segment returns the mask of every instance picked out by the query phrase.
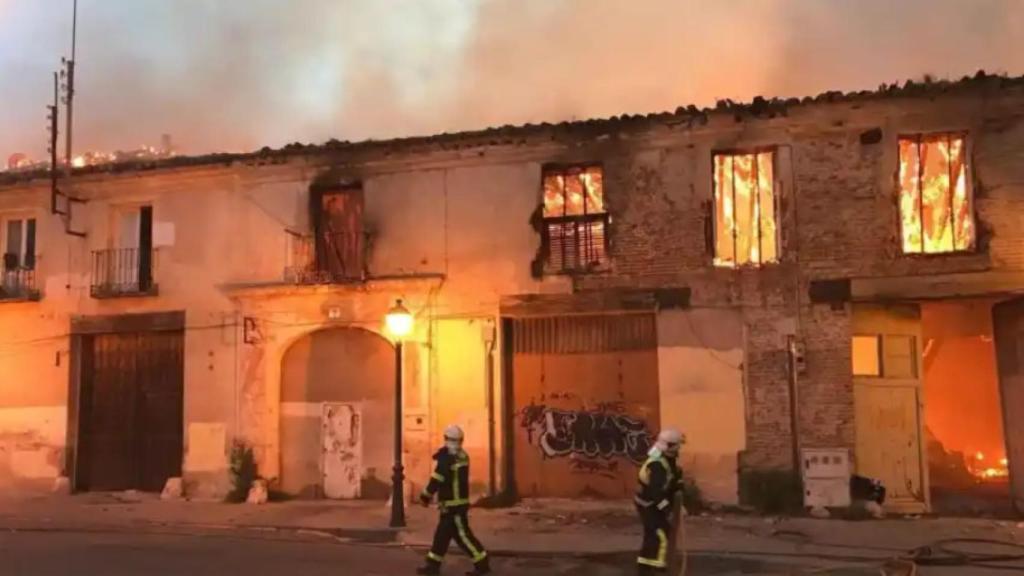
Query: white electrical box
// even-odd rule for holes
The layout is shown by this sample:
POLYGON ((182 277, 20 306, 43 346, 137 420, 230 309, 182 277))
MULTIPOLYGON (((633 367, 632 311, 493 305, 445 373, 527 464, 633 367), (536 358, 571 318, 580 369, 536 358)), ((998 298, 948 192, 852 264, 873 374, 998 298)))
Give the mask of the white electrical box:
POLYGON ((804 505, 809 508, 816 507, 836 508, 841 507, 847 507, 851 505, 851 498, 848 478, 821 478, 817 479, 804 479, 804 505))
POLYGON ((850 485, 851 466, 849 449, 804 449, 801 453, 804 494, 804 506, 809 507, 846 507, 851 504, 850 485))
POLYGON ((848 449, 803 449, 802 454, 802 478, 807 479, 842 479, 848 482, 851 472, 851 465, 848 449))

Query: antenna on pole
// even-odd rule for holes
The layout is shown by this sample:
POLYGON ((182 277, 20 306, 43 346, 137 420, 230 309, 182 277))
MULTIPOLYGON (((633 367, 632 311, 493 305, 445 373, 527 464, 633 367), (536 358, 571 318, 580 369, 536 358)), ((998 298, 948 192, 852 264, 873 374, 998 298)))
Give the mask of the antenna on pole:
POLYGON ((50 123, 51 187, 51 212, 61 216, 66 234, 85 238, 86 232, 72 230, 72 205, 88 202, 60 190, 59 184, 58 135, 58 126, 59 106, 62 100, 66 107, 65 174, 70 178, 73 166, 72 145, 72 122, 74 90, 74 74, 76 50, 77 16, 77 0, 73 0, 73 13, 71 59, 62 58, 62 67, 59 73, 54 72, 54 103, 50 107, 50 123), (59 206, 59 197, 65 198, 64 209, 59 206), (64 99, 60 97, 61 87, 64 91, 64 99), (60 79, 65 80, 62 86, 60 79))
POLYGON ((64 101, 66 108, 65 153, 65 161, 68 174, 70 174, 73 167, 72 162, 73 103, 75 90, 74 85, 74 80, 77 33, 77 0, 73 0, 72 38, 71 47, 71 59, 62 59, 63 68, 60 75, 65 78, 64 90, 65 94, 64 101))
POLYGON ((59 108, 60 101, 59 96, 59 86, 58 73, 54 71, 53 76, 54 87, 53 104, 47 106, 49 112, 48 117, 49 123, 48 127, 49 137, 49 143, 48 150, 50 154, 51 202, 51 212, 54 214, 64 214, 59 210, 58 203, 58 155, 57 148, 58 144, 59 108))

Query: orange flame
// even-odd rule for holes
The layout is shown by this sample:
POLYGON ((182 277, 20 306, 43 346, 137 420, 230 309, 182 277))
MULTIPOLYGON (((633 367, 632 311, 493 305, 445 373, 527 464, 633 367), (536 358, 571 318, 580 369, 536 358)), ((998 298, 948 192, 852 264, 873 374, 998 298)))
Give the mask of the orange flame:
POLYGON ((715 266, 730 267, 754 265, 778 261, 774 189, 774 152, 762 152, 754 154, 719 154, 714 156, 715 240, 715 253, 714 262, 715 266))
POLYGON ((967 190, 967 167, 964 137, 945 134, 918 137, 900 138, 899 143, 899 161, 900 207, 903 249, 904 253, 939 253, 969 250, 974 244, 974 226, 967 190))

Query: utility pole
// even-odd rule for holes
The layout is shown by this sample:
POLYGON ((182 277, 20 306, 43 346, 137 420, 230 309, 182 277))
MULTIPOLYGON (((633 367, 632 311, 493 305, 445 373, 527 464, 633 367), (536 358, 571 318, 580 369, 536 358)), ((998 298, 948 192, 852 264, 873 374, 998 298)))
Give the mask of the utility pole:
POLYGON ((51 212, 55 214, 62 214, 58 206, 58 158, 57 145, 58 147, 59 106, 60 102, 58 73, 54 71, 53 76, 54 87, 53 104, 47 106, 49 112, 48 116, 49 124, 48 128, 49 134, 50 169, 51 189, 51 212))
POLYGON ((67 108, 65 163, 66 176, 70 177, 72 168, 72 115, 74 88, 74 74, 77 13, 77 0, 73 2, 72 51, 70 60, 62 58, 62 68, 59 73, 54 72, 54 103, 49 108, 50 132, 49 147, 51 167, 50 173, 51 181, 51 212, 61 216, 66 234, 85 238, 86 232, 71 230, 72 218, 72 205, 76 203, 85 203, 86 201, 62 192, 59 187, 58 130, 59 106, 62 101, 60 95, 61 87, 60 78, 65 80, 63 87, 65 94, 63 101, 67 108), (65 199, 65 209, 60 210, 59 199, 62 195, 65 199))
POLYGON ((70 175, 72 167, 73 102, 75 90, 74 81, 76 50, 77 16, 77 0, 73 0, 73 9, 71 59, 62 59, 63 68, 60 74, 66 78, 64 87, 65 93, 64 103, 66 107, 65 154, 66 169, 70 175))

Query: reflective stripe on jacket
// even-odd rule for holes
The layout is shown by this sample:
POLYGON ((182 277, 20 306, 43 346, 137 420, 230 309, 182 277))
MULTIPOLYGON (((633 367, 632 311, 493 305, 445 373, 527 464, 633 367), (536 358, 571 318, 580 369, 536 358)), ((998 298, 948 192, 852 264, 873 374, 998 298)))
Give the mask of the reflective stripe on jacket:
POLYGON ((672 499, 679 488, 681 473, 674 460, 659 454, 650 456, 641 467, 638 475, 639 489, 635 498, 636 504, 644 508, 655 508, 662 511, 666 510, 671 504, 672 499))
POLYGON ((459 454, 453 455, 445 448, 441 448, 433 457, 436 462, 435 469, 428 484, 422 493, 430 498, 437 493, 439 504, 443 507, 465 506, 469 504, 469 455, 460 450, 459 454))

